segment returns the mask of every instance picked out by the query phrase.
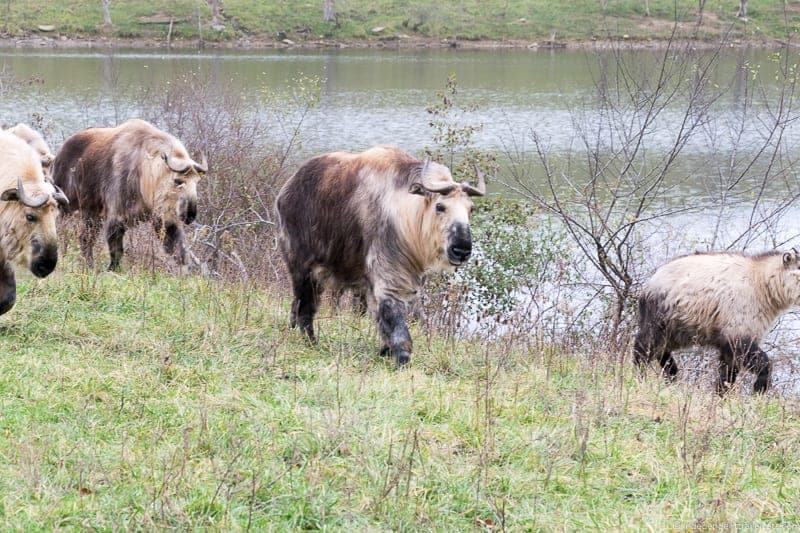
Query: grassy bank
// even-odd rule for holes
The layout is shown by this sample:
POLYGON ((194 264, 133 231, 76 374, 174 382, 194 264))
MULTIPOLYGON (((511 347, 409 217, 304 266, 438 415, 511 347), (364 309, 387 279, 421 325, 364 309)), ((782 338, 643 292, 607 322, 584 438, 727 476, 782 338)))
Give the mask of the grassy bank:
MULTIPOLYGON (((110 6, 113 29, 103 30, 100 0, 10 0, 0 7, 3 16, 2 33, 16 37, 40 33, 38 25, 53 25, 55 30, 42 36, 63 35, 70 38, 91 38, 101 34, 122 39, 148 39, 165 43, 170 18, 174 20, 173 39, 195 39, 201 34, 206 41, 239 41, 244 45, 291 39, 299 43, 323 39, 336 41, 369 43, 387 39, 434 41, 445 39, 533 42, 550 39, 554 34, 557 41, 579 41, 597 38, 662 39, 669 36, 677 14, 682 33, 693 34, 699 21, 696 0, 649 0, 649 17, 644 0, 608 0, 606 7, 596 0, 449 0, 437 2, 430 0, 337 0, 337 23, 322 21, 322 0, 290 2, 241 0, 223 0, 225 29, 218 32, 210 28, 210 11, 204 0, 112 0, 110 6)), ((737 0, 708 0, 697 34, 700 39, 717 37, 732 27, 735 37, 752 40, 785 38, 787 25, 793 33, 800 23, 800 8, 782 0, 762 0, 750 3, 749 20, 745 22, 736 18, 737 0)))
POLYGON ((453 342, 415 330, 416 354, 409 370, 399 371, 376 355, 377 339, 369 321, 323 308, 319 346, 311 347, 287 327, 287 303, 278 296, 192 277, 170 277, 156 273, 95 274, 83 272, 74 258, 47 280, 22 279, 17 307, 0 320, 0 525, 1 529, 50 529, 55 527, 263 529, 322 528, 465 530, 486 527, 569 529, 712 528, 723 525, 768 527, 800 525, 800 408, 789 399, 737 397, 722 401, 694 387, 666 386, 653 376, 641 382, 612 360, 476 343, 453 342))

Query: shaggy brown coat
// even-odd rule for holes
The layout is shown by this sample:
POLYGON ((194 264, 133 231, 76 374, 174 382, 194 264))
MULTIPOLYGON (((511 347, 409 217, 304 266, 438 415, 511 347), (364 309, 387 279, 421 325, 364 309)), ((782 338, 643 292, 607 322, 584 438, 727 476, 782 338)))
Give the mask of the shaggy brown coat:
POLYGON ((485 187, 482 175, 478 188, 454 182, 449 170, 442 165, 421 161, 395 147, 379 146, 361 153, 333 152, 308 160, 281 189, 276 202, 280 223, 282 253, 293 281, 294 297, 291 320, 293 326, 298 325, 314 340, 313 320, 324 285, 331 281, 338 287, 349 287, 366 294, 369 307, 377 317, 384 344, 382 354, 394 354, 401 365, 410 359, 411 342, 405 322, 407 305, 415 299, 425 273, 432 270, 452 269, 466 261, 471 253, 470 214, 473 207, 469 195, 484 195, 485 187))
POLYGON ((80 210, 83 222, 80 238, 82 253, 89 263, 93 263, 93 246, 103 220, 107 220, 106 235, 111 259, 109 268, 116 271, 119 267, 123 251, 123 237, 127 228, 144 220, 151 220, 162 239, 167 253, 176 253, 181 265, 186 261, 183 230, 180 223, 191 224, 197 214, 197 185, 200 178, 207 170, 205 158, 201 164, 191 158, 183 144, 171 135, 142 120, 134 119, 113 128, 90 128, 74 134, 64 143, 54 162, 53 177, 55 184, 63 189, 70 201, 68 212, 80 210))

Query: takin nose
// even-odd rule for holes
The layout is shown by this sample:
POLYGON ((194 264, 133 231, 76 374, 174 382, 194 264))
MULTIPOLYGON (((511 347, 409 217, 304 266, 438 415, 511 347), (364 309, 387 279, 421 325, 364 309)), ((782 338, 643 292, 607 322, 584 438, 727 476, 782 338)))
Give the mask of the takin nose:
POLYGON ((470 241, 460 241, 448 247, 448 257, 451 263, 455 265, 459 265, 465 262, 470 258, 472 251, 472 246, 470 241))
POLYGON ((44 246, 34 241, 32 258, 30 266, 31 271, 36 277, 43 278, 49 275, 55 269, 58 258, 58 252, 57 245, 48 246, 44 246))
POLYGON ((470 258, 472 251, 472 247, 471 232, 469 226, 462 224, 456 224, 451 228, 450 243, 447 250, 448 260, 452 265, 457 266, 465 262, 470 258))
POLYGON ((197 205, 195 201, 186 201, 186 207, 181 214, 181 218, 184 223, 188 225, 192 223, 196 219, 197 213, 197 205))

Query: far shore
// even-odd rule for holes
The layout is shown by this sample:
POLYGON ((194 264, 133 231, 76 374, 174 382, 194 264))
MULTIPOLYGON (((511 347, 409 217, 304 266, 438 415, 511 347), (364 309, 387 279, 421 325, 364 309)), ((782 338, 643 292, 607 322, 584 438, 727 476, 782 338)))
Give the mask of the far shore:
MULTIPOLYGON (((194 49, 247 50, 288 49, 323 50, 330 49, 452 49, 477 50, 560 50, 609 49, 619 47, 634 49, 665 49, 671 41, 663 38, 644 39, 619 38, 609 39, 569 40, 551 42, 544 40, 469 40, 411 37, 394 35, 371 39, 348 40, 334 39, 295 40, 288 39, 278 40, 255 37, 224 41, 213 41, 194 39, 175 39, 168 43, 166 39, 148 38, 126 38, 95 36, 79 37, 42 33, 18 38, 0 37, 0 48, 49 49, 75 49, 79 48, 96 49, 122 48, 129 49, 194 49)), ((765 39, 735 39, 725 43, 726 47, 778 48, 787 45, 783 40, 765 39)), ((676 39, 671 44, 690 45, 698 49, 711 49, 720 46, 720 41, 688 39, 676 39)))

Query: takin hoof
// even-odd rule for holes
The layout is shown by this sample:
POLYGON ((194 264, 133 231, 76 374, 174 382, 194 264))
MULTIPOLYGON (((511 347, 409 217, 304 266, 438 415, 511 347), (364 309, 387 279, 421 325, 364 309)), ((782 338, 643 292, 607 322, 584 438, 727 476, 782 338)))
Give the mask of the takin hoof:
POLYGON ((678 376, 676 372, 676 374, 662 373, 662 377, 667 384, 673 384, 677 382, 678 380, 678 376))
POLYGON ((404 366, 410 362, 411 358, 411 354, 408 352, 402 349, 395 353, 387 346, 383 346, 378 354, 382 357, 388 357, 395 356, 395 361, 398 367, 404 366))
POLYGON ((404 350, 399 350, 395 355, 396 364, 398 368, 402 367, 406 365, 410 362, 411 357, 410 353, 404 350))

